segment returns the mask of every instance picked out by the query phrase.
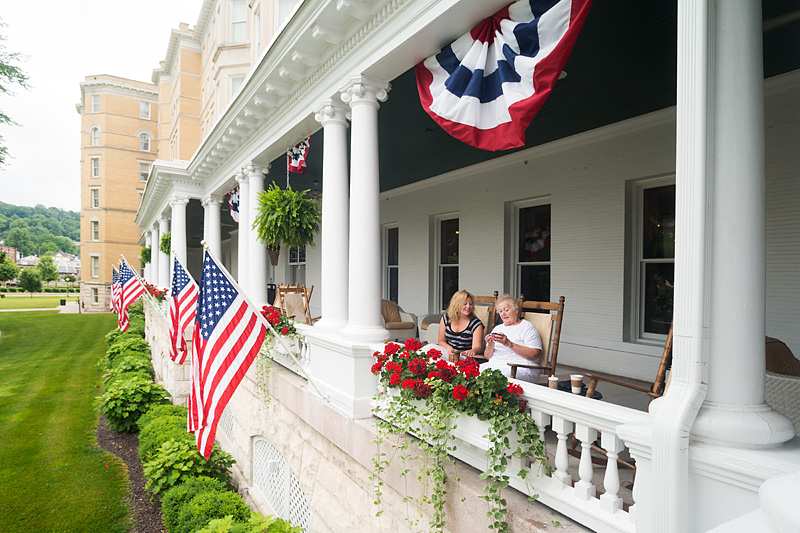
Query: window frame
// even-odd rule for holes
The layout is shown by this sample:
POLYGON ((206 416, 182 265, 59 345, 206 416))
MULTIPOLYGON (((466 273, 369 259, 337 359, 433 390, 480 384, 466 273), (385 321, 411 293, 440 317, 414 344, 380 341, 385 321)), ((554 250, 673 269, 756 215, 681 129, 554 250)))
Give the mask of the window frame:
POLYGON ((99 127, 95 126, 93 126, 90 130, 90 145, 93 146, 99 146, 100 142, 99 138, 100 132, 99 127))
POLYGON ((89 157, 90 161, 90 178, 100 178, 100 156, 89 157))
MULTIPOLYGON (((535 267, 547 266, 549 270, 552 281, 552 248, 550 260, 546 261, 520 261, 519 256, 520 240, 522 237, 520 234, 520 212, 525 209, 535 207, 550 206, 550 234, 552 237, 552 220, 553 206, 550 195, 518 201, 512 203, 513 213, 511 229, 512 231, 512 238, 510 250, 511 277, 513 290, 512 294, 516 296, 522 294, 522 268, 530 266, 535 267)), ((547 301, 551 301, 552 293, 552 287, 551 285, 547 301)))
POLYGON ((99 304, 99 289, 95 287, 91 288, 91 296, 92 304, 95 305, 99 304))
POLYGON ((382 232, 383 242, 382 250, 383 294, 384 299, 398 303, 399 297, 399 225, 395 223, 385 225, 382 232), (393 265, 389 264, 390 255, 390 242, 389 233, 392 231, 397 231, 397 264, 393 265), (392 288, 391 284, 392 276, 392 270, 396 270, 397 287, 395 291, 397 295, 395 299, 392 299, 392 288))
POLYGON ((90 241, 99 241, 99 220, 90 220, 90 241))
POLYGON ((139 118, 146 120, 151 120, 151 103, 147 101, 141 100, 140 103, 139 118))
POLYGON ((90 257, 90 267, 91 269, 90 274, 92 278, 99 278, 100 276, 99 272, 100 272, 100 254, 92 254, 90 257))
POLYGON ((246 76, 243 74, 239 75, 233 75, 229 76, 229 106, 231 102, 232 103, 235 96, 241 89, 243 87, 246 76), (235 81, 238 81, 238 87, 234 88, 235 81))
POLYGON ((90 96, 90 100, 91 112, 94 113, 99 113, 100 111, 100 100, 99 95, 92 95, 90 96))
POLYGON ((307 251, 306 247, 289 247, 286 255, 287 267, 287 275, 290 284, 305 285, 307 258, 307 251), (292 251, 297 249, 296 260, 292 261, 292 251))
POLYGON ((228 42, 235 44, 246 43, 248 38, 247 31, 247 11, 247 0, 231 0, 230 4, 229 35, 228 42), (241 9, 243 18, 237 19, 236 17, 237 5, 241 9), (237 35, 238 31, 242 33, 242 35, 237 35))
POLYGON ((138 135, 139 139, 139 151, 151 152, 151 136, 149 132, 143 132, 138 135))
POLYGON ((93 209, 97 209, 100 207, 99 203, 99 199, 100 187, 94 187, 89 189, 90 193, 90 207, 93 209))
POLYGON ((253 24, 253 32, 254 54, 255 58, 258 58, 260 56, 262 44, 261 33, 261 5, 256 5, 254 9, 253 24))
MULTIPOLYGON (((435 216, 434 233, 434 263, 435 267, 434 280, 434 308, 438 311, 444 310, 450 302, 443 302, 443 276, 445 268, 456 268, 456 277, 460 279, 460 216, 458 212, 453 212, 435 216), (442 263, 441 251, 442 245, 442 223, 446 222, 452 220, 457 220, 459 223, 459 229, 455 231, 459 238, 459 263, 442 263)), ((458 281, 456 284, 456 290, 458 290, 458 281)))
POLYGON ((147 182, 150 172, 152 168, 152 164, 149 162, 145 162, 139 161, 139 182, 147 182), (146 173, 143 173, 143 166, 147 167, 146 168, 146 173))

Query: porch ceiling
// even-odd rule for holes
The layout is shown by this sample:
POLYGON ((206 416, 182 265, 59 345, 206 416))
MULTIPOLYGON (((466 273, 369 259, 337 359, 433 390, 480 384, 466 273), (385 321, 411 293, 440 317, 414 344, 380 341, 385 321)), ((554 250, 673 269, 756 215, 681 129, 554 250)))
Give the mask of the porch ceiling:
MULTIPOLYGON (((551 95, 526 132, 526 148, 539 145, 669 107, 676 103, 677 3, 645 2, 595 2, 565 68, 568 76, 558 82, 551 95)), ((473 148, 449 136, 424 111, 419 102, 413 68, 393 79, 389 99, 380 106, 379 114, 381 191, 385 191, 508 154, 523 148, 493 153, 473 148)), ((795 0, 770 0, 763 7, 765 78, 800 68, 800 11, 795 0)), ((314 133, 309 161, 309 175, 291 175, 293 188, 321 189, 323 131, 314 133)), ((283 187, 285 183, 285 160, 281 156, 273 161, 268 183, 272 178, 283 187)))

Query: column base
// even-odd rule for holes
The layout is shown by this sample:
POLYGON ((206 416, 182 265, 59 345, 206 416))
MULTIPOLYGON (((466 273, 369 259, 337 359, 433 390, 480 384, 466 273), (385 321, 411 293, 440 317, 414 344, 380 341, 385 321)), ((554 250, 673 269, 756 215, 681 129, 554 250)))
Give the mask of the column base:
POLYGON ((390 334, 388 330, 381 326, 368 326, 348 324, 347 326, 342 329, 340 333, 344 338, 356 341, 365 342, 382 342, 388 338, 390 334))
POLYGON ((793 423, 783 415, 775 411, 765 403, 758 405, 734 405, 705 402, 699 411, 691 430, 691 439, 706 443, 743 448, 768 448, 775 447, 793 438, 795 433, 793 423))

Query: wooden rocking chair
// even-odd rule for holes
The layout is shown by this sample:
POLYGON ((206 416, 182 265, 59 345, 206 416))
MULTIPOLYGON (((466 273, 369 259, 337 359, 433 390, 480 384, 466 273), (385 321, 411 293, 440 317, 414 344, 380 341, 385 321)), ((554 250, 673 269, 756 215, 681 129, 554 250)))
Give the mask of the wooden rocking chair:
POLYGON ((300 323, 305 323, 310 325, 321 317, 312 317, 310 310, 310 300, 313 289, 313 284, 310 288, 303 285, 278 285, 276 288, 276 296, 274 304, 284 315, 300 323))
POLYGON ((558 302, 547 302, 527 301, 521 296, 520 310, 522 314, 522 318, 532 323, 536 328, 541 339, 543 348, 539 359, 540 365, 531 365, 508 363, 511 368, 511 377, 516 378, 517 368, 541 369, 541 376, 554 376, 556 371, 558 352, 565 301, 565 297, 561 296, 558 302))

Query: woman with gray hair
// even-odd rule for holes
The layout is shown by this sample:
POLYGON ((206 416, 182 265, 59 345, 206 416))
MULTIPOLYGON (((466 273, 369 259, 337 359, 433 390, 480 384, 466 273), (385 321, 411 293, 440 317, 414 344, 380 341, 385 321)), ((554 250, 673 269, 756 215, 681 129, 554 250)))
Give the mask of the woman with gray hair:
MULTIPOLYGON (((510 377, 510 368, 507 363, 531 364, 536 365, 542 352, 542 343, 537 330, 529 321, 521 320, 518 300, 509 294, 502 294, 497 301, 496 308, 503 322, 495 327, 492 332, 486 336, 486 349, 484 355, 489 361, 480 365, 480 371, 490 368, 500 370, 505 376, 510 377)), ((517 379, 534 382, 538 381, 540 370, 519 367, 517 373, 517 379)))

